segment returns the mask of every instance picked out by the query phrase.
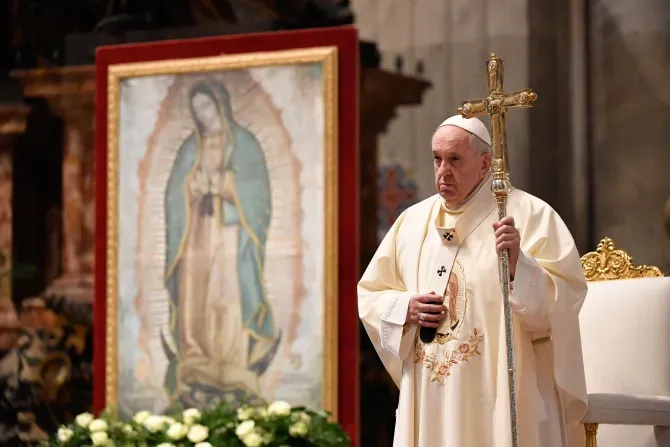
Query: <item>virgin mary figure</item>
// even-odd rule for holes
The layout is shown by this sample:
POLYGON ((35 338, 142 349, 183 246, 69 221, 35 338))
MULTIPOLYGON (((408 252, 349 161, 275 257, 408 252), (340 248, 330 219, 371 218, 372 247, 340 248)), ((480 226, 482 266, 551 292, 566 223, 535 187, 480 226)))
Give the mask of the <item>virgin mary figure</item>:
POLYGON ((272 210, 268 170, 263 152, 255 136, 235 121, 228 92, 224 86, 211 80, 194 84, 189 94, 189 106, 194 122, 194 131, 180 147, 170 173, 165 193, 166 255, 165 283, 169 296, 170 311, 169 336, 162 334, 162 341, 169 363, 164 384, 174 404, 202 407, 216 400, 249 401, 260 400, 259 378, 266 370, 275 356, 281 335, 275 330, 273 316, 264 288, 264 269, 266 241, 272 210))

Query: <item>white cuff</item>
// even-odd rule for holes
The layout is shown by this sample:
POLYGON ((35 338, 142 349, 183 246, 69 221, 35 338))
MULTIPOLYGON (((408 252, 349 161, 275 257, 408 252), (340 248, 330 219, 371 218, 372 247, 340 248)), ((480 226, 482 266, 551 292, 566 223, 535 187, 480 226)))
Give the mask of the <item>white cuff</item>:
POLYGON ((408 333, 412 332, 411 339, 415 328, 411 328, 407 332, 404 329, 411 294, 407 293, 401 293, 394 297, 387 311, 382 315, 381 322, 381 347, 402 361, 409 351, 407 348, 407 343, 402 343, 404 338, 406 339, 411 337, 402 337, 408 333))
POLYGON ((515 314, 519 316, 522 321, 533 330, 539 330, 548 329, 549 325, 546 315, 546 305, 545 307, 546 293, 545 282, 543 278, 545 273, 540 265, 529 255, 521 250, 517 264, 514 285, 510 298, 510 305, 515 314))

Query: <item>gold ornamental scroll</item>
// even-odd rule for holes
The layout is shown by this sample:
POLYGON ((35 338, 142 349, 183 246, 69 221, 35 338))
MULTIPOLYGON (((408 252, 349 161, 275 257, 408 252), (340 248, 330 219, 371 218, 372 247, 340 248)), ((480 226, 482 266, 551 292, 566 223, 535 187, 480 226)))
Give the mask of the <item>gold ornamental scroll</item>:
MULTIPOLYGON (((472 118, 486 114, 490 115, 492 139, 492 155, 491 168, 493 180, 491 189, 497 204, 499 221, 507 215, 507 206, 508 196, 511 190, 511 184, 509 178, 509 163, 506 134, 505 115, 508 109, 532 107, 538 95, 529 88, 512 93, 505 94, 503 88, 504 67, 502 59, 493 53, 487 63, 488 96, 483 100, 463 101, 457 112, 465 118, 472 118)), ((515 357, 514 350, 514 341, 512 321, 512 314, 509 302, 510 291, 509 252, 505 250, 499 254, 499 264, 501 275, 505 323, 511 427, 512 446, 519 447, 515 357)))

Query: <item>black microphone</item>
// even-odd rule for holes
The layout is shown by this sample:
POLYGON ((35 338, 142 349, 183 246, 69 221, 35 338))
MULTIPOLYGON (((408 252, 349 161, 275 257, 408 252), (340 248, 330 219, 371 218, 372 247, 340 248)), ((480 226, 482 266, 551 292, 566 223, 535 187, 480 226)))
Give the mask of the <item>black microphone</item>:
MULTIPOLYGON (((425 343, 429 343, 433 341, 435 339, 437 332, 437 328, 433 328, 423 327, 423 325, 420 329, 420 337, 421 341, 425 343)), ((436 315, 436 313, 425 313, 427 314, 436 315)))
MULTIPOLYGON (((420 331, 420 338, 422 342, 427 343, 431 343, 435 339, 437 332, 437 328, 430 328, 421 326, 420 331)), ((439 312, 425 312, 424 315, 439 315, 439 312)), ((443 296, 439 302, 432 301, 432 304, 443 304, 444 300, 443 296)), ((440 276, 446 271, 444 265, 438 273, 440 276)), ((432 294, 436 294, 433 290, 432 294)))

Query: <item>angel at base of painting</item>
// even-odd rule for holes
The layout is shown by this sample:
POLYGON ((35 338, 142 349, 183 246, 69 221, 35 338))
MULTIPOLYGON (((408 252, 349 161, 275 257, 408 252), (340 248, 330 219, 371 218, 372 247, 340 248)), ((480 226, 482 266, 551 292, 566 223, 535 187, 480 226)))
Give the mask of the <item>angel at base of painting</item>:
POLYGON ((282 333, 275 331, 273 315, 264 290, 265 244, 271 216, 271 202, 269 176, 263 152, 255 136, 234 121, 227 89, 214 81, 195 84, 189 93, 191 113, 195 124, 194 132, 180 147, 170 174, 165 194, 166 240, 166 286, 170 299, 169 334, 162 334, 163 346, 169 361, 165 382, 166 389, 175 405, 202 407, 219 400, 238 401, 261 401, 259 380, 274 358, 282 333))

